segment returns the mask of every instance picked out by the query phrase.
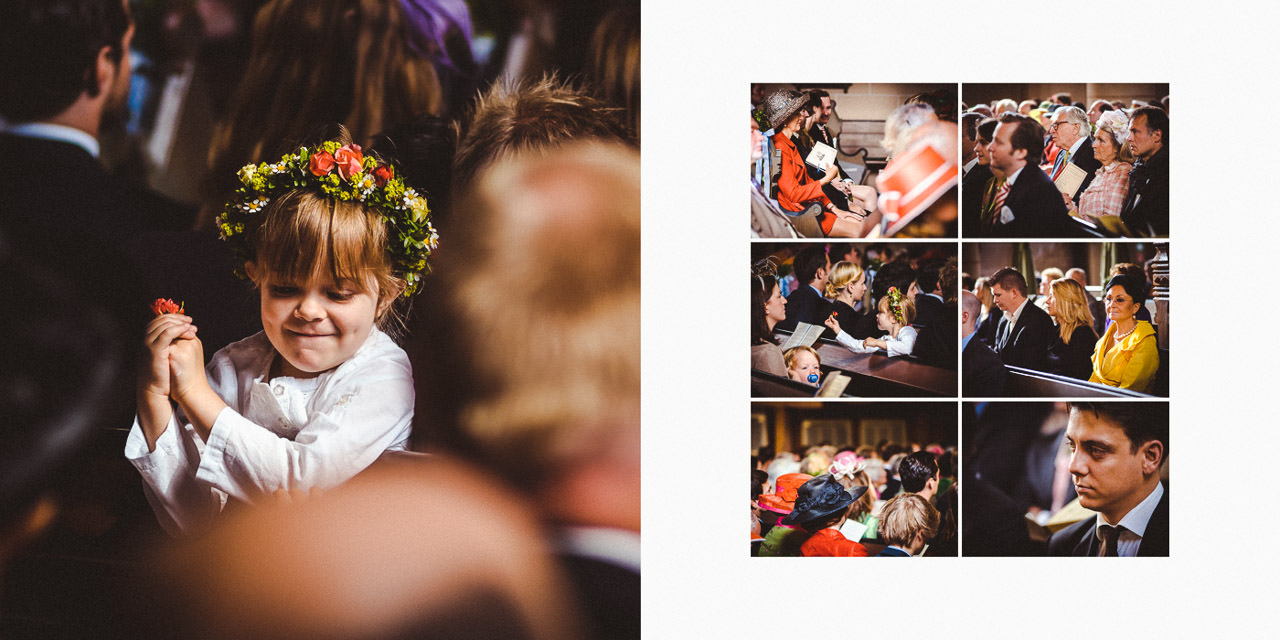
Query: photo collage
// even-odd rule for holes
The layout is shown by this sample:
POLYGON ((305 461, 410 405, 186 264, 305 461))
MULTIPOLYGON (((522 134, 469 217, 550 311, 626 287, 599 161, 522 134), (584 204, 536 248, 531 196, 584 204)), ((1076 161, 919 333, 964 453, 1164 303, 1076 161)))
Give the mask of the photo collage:
POLYGON ((1170 376, 1169 83, 752 83, 752 152, 750 165, 752 557, 1169 556, 1169 382, 1170 376))

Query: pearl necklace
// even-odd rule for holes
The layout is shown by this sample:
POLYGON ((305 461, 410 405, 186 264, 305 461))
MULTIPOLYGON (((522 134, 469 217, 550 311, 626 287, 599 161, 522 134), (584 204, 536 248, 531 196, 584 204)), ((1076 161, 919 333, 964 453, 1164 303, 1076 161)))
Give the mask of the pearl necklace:
POLYGON ((1126 332, 1122 334, 1118 333, 1114 334, 1113 340, 1118 341, 1132 334, 1136 329, 1138 325, 1136 321, 1134 325, 1131 329, 1126 332))

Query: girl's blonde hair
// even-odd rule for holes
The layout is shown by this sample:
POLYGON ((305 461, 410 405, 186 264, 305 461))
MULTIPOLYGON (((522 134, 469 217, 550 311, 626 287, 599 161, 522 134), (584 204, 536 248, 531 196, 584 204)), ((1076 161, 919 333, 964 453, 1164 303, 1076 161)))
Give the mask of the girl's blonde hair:
POLYGON ((283 282, 305 283, 326 272, 337 283, 348 283, 360 292, 373 294, 379 301, 378 328, 395 332, 402 328, 407 310, 399 295, 406 286, 405 279, 395 276, 391 258, 387 250, 388 236, 386 224, 379 213, 356 202, 335 200, 309 190, 295 190, 271 201, 256 218, 260 223, 246 230, 246 239, 256 272, 255 285, 259 287, 264 276, 283 282))
MULTIPOLYGON (((909 325, 914 321, 916 315, 916 311, 914 303, 908 296, 903 295, 900 300, 899 305, 902 317, 900 324, 904 326, 909 325)), ((899 319, 891 307, 892 303, 890 296, 887 294, 880 298, 878 306, 880 311, 886 313, 898 321, 899 319)))
POLYGON ((840 261, 833 266, 824 284, 824 292, 827 298, 835 298, 838 291, 852 283, 864 279, 863 271, 858 265, 845 261, 840 261))
POLYGON ((1086 299, 1087 293, 1083 286, 1073 279, 1068 277, 1062 277, 1050 282, 1050 293, 1054 302, 1055 312, 1054 316, 1058 323, 1059 334, 1064 344, 1069 343, 1072 334, 1077 326, 1086 326, 1092 332, 1093 318, 1086 299))
POLYGON ((994 299, 990 279, 986 277, 980 277, 975 281, 973 293, 977 296, 983 307, 984 314, 988 311, 994 303, 994 299))

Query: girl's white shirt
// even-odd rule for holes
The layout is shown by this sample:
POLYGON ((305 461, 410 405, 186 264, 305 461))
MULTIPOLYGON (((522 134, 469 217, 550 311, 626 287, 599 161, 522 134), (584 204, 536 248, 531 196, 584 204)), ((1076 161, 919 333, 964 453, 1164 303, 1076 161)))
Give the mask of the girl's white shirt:
POLYGON ((216 418, 206 443, 178 408, 151 453, 136 418, 127 440, 124 453, 143 476, 146 495, 162 526, 173 535, 196 533, 205 529, 231 496, 251 504, 280 492, 326 490, 346 482, 375 461, 385 450, 404 450, 408 444, 414 407, 412 370, 406 353, 377 328, 348 361, 311 379, 280 377, 267 381, 276 351, 262 332, 218 350, 206 368, 211 387, 228 405, 216 418))
MULTIPOLYGON (((896 338, 887 333, 879 338, 887 342, 887 355, 891 357, 898 356, 907 356, 911 355, 917 336, 917 332, 912 325, 906 325, 900 329, 896 338)), ((868 353, 877 351, 877 347, 868 347, 864 345, 864 341, 855 339, 848 333, 841 331, 836 337, 837 342, 858 353, 868 353)))

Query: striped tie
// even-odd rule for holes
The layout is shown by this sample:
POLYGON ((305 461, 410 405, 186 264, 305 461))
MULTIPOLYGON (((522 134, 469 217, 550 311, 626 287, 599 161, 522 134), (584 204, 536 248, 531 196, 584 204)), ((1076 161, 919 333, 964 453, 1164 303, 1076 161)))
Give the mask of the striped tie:
POLYGON ((1056 181, 1069 159, 1069 152, 1066 150, 1060 150, 1055 160, 1052 176, 1052 179, 1056 181))
POLYGON ((996 193, 992 205, 992 215, 991 222, 993 225, 999 222, 1000 213, 1010 189, 1010 183, 1006 180, 1001 185, 999 189, 996 193))

